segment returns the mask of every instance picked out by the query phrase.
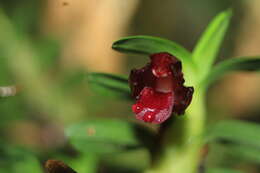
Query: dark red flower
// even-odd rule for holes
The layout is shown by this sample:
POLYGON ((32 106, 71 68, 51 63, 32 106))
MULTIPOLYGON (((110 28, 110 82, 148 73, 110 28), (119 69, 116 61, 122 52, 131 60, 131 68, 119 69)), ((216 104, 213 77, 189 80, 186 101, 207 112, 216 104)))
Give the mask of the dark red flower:
POLYGON ((132 96, 136 99, 136 103, 132 107, 133 112, 136 114, 136 118, 144 121, 158 124, 163 122, 169 118, 172 113, 177 114, 183 114, 186 108, 187 108, 191 101, 193 93, 193 87, 184 87, 184 81, 181 62, 176 58, 168 53, 157 53, 150 56, 151 60, 147 65, 140 69, 132 69, 129 80, 132 96))

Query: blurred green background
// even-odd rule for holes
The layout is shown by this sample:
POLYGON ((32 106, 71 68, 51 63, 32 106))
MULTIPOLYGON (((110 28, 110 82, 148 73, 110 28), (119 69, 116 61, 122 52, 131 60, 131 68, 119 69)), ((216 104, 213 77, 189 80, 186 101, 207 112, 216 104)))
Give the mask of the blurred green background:
MULTIPOLYGON (((229 8, 233 8, 234 14, 233 19, 220 53, 219 60, 235 56, 260 55, 260 38, 259 34, 260 26, 260 0, 254 0, 154 0, 55 0, 0 0, 0 86, 16 86, 18 91, 15 97, 0 98, 0 127, 1 131, 0 148, 1 157, 0 162, 0 170, 12 172, 22 172, 38 171, 45 160, 51 158, 59 158, 65 160, 84 172, 89 172, 84 168, 94 169, 95 157, 79 155, 69 147, 63 132, 63 128, 75 122, 92 119, 99 117, 126 119, 133 121, 134 117, 131 111, 131 102, 104 97, 93 92, 87 82, 86 73, 92 71, 115 73, 128 75, 129 71, 135 67, 140 67, 147 62, 147 57, 131 55, 127 56, 114 52, 111 48, 112 42, 123 36, 136 35, 149 35, 161 37, 176 41, 191 50, 210 20, 219 12, 229 8), (33 156, 39 158, 40 164, 33 156), (17 145, 23 149, 17 149, 17 145)), ((258 74, 236 73, 226 77, 211 88, 208 95, 209 122, 232 117, 256 122, 260 121, 259 95, 260 79, 258 74)), ((128 167, 129 172, 144 169, 147 165, 147 152, 142 151, 128 152, 108 159, 104 158, 98 169, 101 172, 123 172, 122 167, 128 167)), ((256 163, 252 164, 238 160, 235 166, 250 173, 260 172, 260 165, 256 163)), ((216 154, 213 162, 220 162, 224 157, 220 154, 216 154)), ((225 153, 224 149, 218 146, 220 153, 225 153)), ((233 158, 228 158, 231 163, 233 158)))

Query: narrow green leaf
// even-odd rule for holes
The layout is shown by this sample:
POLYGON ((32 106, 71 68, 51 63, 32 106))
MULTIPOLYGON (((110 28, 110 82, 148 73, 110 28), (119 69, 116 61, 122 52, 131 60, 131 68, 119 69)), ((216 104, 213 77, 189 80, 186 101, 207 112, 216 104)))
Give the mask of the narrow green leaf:
POLYGON ((224 140, 225 140, 236 143, 248 145, 255 147, 259 147, 260 149, 260 133, 258 133, 260 130, 260 125, 259 125, 255 123, 248 122, 236 120, 228 120, 226 121, 222 121, 213 126, 208 132, 206 137, 207 141, 224 140))
POLYGON ((210 146, 210 151, 207 157, 207 161, 206 165, 209 167, 214 167, 220 165, 226 167, 236 167, 236 166, 244 163, 259 164, 260 162, 260 152, 259 148, 248 145, 241 144, 229 142, 220 142, 218 143, 211 143, 210 146))
POLYGON ((140 129, 136 129, 135 125, 124 121, 118 120, 110 120, 100 119, 95 121, 94 120, 86 122, 73 125, 66 130, 66 135, 73 146, 80 151, 87 153, 111 153, 121 151, 126 149, 135 148, 141 146, 137 135, 140 133, 145 132, 143 131, 141 132, 140 129))
POLYGON ((207 86, 213 83, 213 82, 229 72, 240 71, 247 71, 251 72, 258 71, 260 70, 260 57, 245 57, 241 58, 232 58, 224 61, 216 65, 209 74, 203 82, 203 86, 207 86))
POLYGON ((190 52, 183 47, 174 42, 169 40, 156 37, 148 36, 129 36, 131 37, 126 37, 119 40, 115 42, 112 46, 112 48, 118 51, 123 52, 130 53, 134 53, 148 55, 155 53, 162 52, 168 52, 180 59, 180 60, 185 61, 190 61, 190 56, 191 58, 190 52))
POLYGON ((126 37, 119 40, 115 42, 112 46, 112 48, 118 51, 128 53, 132 53, 148 55, 161 52, 167 52, 177 57, 182 63, 186 81, 188 84, 192 83, 195 69, 193 62, 192 63, 191 53, 183 47, 174 42, 169 40, 156 37, 148 36, 129 36, 131 37, 126 37))
POLYGON ((127 77, 109 74, 101 73, 91 73, 89 74, 88 75, 88 80, 91 87, 96 92, 108 97, 114 97, 127 98, 125 99, 130 98, 130 90, 127 77))
POLYGON ((232 14, 232 10, 228 10, 223 12, 216 16, 208 26, 205 31, 200 38, 194 49, 192 56, 193 56, 194 62, 199 68, 202 77, 208 73, 213 63, 216 58, 218 51, 219 53, 220 46, 224 38, 226 32, 229 25, 232 14))
POLYGON ((253 147, 246 145, 229 144, 226 144, 227 150, 228 151, 230 155, 237 157, 240 160, 244 160, 259 164, 260 162, 260 152, 259 148, 253 147))
POLYGON ((237 170, 225 168, 211 168, 207 170, 206 169, 206 173, 242 173, 242 172, 237 170))

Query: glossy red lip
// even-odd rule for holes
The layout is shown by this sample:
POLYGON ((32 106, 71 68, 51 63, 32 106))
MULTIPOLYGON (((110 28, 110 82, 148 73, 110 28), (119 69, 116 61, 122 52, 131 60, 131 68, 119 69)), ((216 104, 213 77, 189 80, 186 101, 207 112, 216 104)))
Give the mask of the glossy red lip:
POLYGON ((132 108, 134 113, 136 114, 137 119, 140 119, 146 122, 160 123, 166 120, 170 115, 172 111, 173 103, 173 94, 172 92, 164 93, 154 91, 154 89, 149 87, 145 87, 140 94, 139 98, 132 108))
POLYGON ((129 82, 131 88, 132 96, 136 99, 136 103, 132 107, 133 112, 136 114, 136 118, 143 121, 158 124, 163 122, 169 118, 173 113, 178 114, 183 114, 186 108, 187 108, 191 101, 193 93, 193 87, 184 87, 184 82, 181 63, 178 59, 167 53, 158 53, 150 56, 151 58, 151 63, 149 63, 141 69, 136 69, 132 70, 130 75, 129 82))

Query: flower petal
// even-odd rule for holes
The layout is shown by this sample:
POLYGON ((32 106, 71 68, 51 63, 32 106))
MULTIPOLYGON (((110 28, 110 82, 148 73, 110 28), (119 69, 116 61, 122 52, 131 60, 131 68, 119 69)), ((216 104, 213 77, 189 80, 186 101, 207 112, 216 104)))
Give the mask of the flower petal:
POLYGON ((194 91, 193 87, 187 87, 181 86, 183 87, 180 87, 174 90, 174 97, 173 95, 174 99, 173 108, 173 113, 175 113, 179 115, 184 114, 184 113, 186 109, 189 105, 192 99, 192 96, 194 91))
POLYGON ((133 69, 130 74, 129 81, 130 86, 132 95, 133 97, 137 98, 144 87, 151 87, 153 88, 155 86, 156 78, 152 73, 151 68, 151 64, 147 64, 146 66, 140 69, 133 69))
POLYGON ((167 93, 163 93, 154 91, 154 89, 150 87, 145 87, 141 92, 138 99, 137 100, 136 104, 134 104, 132 108, 134 113, 136 114, 136 118, 143 121, 148 122, 154 123, 158 124, 163 122, 169 118, 172 113, 173 101, 173 93, 171 92, 167 93))

